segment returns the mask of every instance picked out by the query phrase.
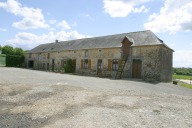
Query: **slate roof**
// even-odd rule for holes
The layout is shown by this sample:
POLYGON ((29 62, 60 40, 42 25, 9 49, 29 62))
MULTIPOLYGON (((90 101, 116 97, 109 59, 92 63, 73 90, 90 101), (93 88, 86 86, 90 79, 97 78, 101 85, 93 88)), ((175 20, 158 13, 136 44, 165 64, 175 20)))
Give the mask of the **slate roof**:
POLYGON ((104 48, 110 48, 121 47, 122 45, 122 43, 121 43, 125 37, 130 41, 133 42, 132 46, 136 46, 155 45, 163 45, 173 51, 173 50, 163 43, 163 41, 158 38, 152 31, 148 30, 144 31, 134 32, 120 34, 105 36, 89 38, 73 40, 56 42, 44 44, 42 44, 29 51, 28 53, 32 53, 51 52, 55 51, 74 50, 85 49, 104 48))

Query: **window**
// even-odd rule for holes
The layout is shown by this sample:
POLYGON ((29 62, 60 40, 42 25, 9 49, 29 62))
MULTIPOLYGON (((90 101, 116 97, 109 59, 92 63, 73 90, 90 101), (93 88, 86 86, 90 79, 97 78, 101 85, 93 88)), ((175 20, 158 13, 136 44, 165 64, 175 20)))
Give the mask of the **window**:
POLYGON ((85 58, 84 63, 83 65, 84 69, 88 69, 88 59, 86 59, 85 58))
POLYGON ((114 59, 112 62, 112 70, 116 70, 114 71, 118 70, 118 59, 114 59))
POLYGON ((85 50, 85 57, 88 57, 88 50, 85 50))
POLYGON ((31 52, 30 54, 29 52, 29 58, 33 57, 32 56, 31 52))
POLYGON ((48 53, 47 58, 48 60, 50 57, 50 53, 48 53))
POLYGON ((61 67, 64 67, 66 64, 66 60, 61 60, 61 67))
POLYGON ((98 49, 98 52, 101 53, 102 51, 102 49, 98 49))

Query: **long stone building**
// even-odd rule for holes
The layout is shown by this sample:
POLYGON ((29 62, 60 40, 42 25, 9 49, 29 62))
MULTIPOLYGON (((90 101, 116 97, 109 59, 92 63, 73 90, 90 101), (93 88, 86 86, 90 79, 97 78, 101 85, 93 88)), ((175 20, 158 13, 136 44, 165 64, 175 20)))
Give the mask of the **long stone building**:
POLYGON ((28 68, 32 68, 38 70, 50 70, 54 71, 62 68, 66 63, 68 59, 72 59, 73 73, 85 75, 105 77, 120 78, 137 78, 147 80, 163 81, 167 82, 172 80, 172 62, 173 50, 170 48, 150 30, 145 30, 147 31, 142 31, 113 35, 81 39, 66 41, 56 41, 52 43, 42 44, 29 51, 26 55, 26 64, 28 68))

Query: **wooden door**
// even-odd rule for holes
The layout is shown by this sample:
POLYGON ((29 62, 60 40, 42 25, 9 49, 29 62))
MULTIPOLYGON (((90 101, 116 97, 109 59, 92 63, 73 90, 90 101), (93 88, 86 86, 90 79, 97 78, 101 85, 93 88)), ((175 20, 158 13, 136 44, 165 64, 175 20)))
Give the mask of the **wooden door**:
POLYGON ((137 79, 141 78, 142 67, 142 63, 141 60, 133 60, 132 69, 132 77, 135 78, 139 78, 137 79))
POLYGON ((98 59, 97 68, 97 75, 100 76, 102 75, 102 59, 98 59))
POLYGON ((72 60, 72 71, 73 73, 76 72, 76 60, 74 60, 76 59, 72 60))
POLYGON ((53 58, 52 61, 52 71, 54 71, 55 60, 53 58))

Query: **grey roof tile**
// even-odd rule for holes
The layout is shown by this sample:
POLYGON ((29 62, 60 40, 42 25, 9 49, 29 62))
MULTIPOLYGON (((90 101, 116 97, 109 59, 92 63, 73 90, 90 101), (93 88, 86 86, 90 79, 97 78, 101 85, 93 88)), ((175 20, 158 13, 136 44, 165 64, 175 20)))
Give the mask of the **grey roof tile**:
POLYGON ((126 33, 114 35, 105 36, 89 38, 73 40, 65 41, 61 41, 57 43, 53 42, 55 43, 42 44, 29 51, 28 53, 35 53, 46 52, 59 51, 70 50, 87 49, 102 48, 106 48, 121 47, 122 45, 122 43, 121 43, 126 36, 130 41, 134 42, 133 43, 132 46, 136 46, 153 45, 163 45, 166 47, 167 47, 172 50, 172 49, 167 46, 167 45, 163 43, 163 41, 158 38, 154 33, 149 30, 145 30, 147 31, 142 31, 136 32, 126 33))

